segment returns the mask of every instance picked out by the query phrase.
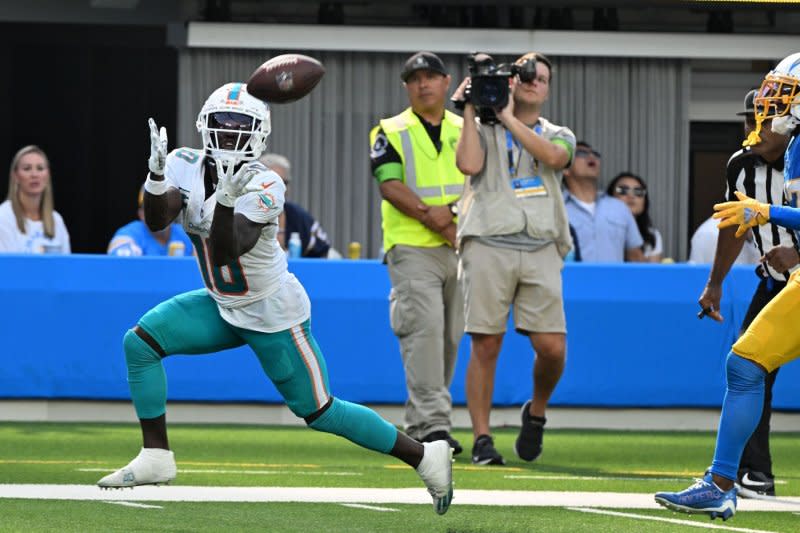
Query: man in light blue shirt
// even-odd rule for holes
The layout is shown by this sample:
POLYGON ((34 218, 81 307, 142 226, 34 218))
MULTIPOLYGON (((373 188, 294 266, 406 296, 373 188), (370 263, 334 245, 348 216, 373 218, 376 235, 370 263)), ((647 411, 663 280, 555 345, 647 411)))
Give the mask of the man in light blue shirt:
POLYGON ((631 211, 625 203, 598 190, 598 180, 600 173, 601 155, 588 144, 582 141, 577 143, 572 165, 564 171, 565 186, 564 199, 570 225, 574 228, 580 246, 582 262, 621 262, 628 261, 639 262, 645 260, 642 249, 643 240, 631 211))

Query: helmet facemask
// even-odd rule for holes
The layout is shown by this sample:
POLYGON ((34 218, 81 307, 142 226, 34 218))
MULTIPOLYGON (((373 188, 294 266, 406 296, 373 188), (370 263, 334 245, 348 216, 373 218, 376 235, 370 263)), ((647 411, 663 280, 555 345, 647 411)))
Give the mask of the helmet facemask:
POLYGON ((265 137, 260 130, 260 121, 254 117, 243 113, 229 112, 216 112, 208 114, 205 118, 206 122, 201 130, 205 150, 216 159, 226 160, 247 161, 256 159, 263 151, 265 144, 265 137))
POLYGON ((800 80, 792 76, 771 72, 764 79, 754 99, 756 127, 744 142, 742 146, 753 146, 761 141, 760 134, 763 122, 767 120, 772 120, 772 129, 777 133, 786 135, 792 131, 800 118, 800 80))
POLYGON ((223 86, 213 93, 206 102, 198 117, 197 128, 201 134, 205 153, 217 160, 230 164, 256 160, 266 148, 266 142, 271 130, 270 112, 267 104, 249 95, 242 83, 231 83, 223 86))

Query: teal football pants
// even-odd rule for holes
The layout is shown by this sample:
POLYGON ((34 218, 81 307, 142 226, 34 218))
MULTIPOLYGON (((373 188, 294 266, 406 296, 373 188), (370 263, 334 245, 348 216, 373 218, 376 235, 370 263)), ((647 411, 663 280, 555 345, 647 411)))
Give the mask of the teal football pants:
MULTIPOLYGON (((320 350, 311 333, 309 321, 277 333, 264 333, 236 327, 225 322, 220 316, 215 302, 204 288, 178 295, 156 306, 140 319, 139 324, 161 347, 166 355, 181 354, 191 355, 211 353, 248 344, 256 354, 264 371, 284 398, 291 411, 299 417, 305 417, 317 411, 328 402, 330 396, 326 365, 320 350)), ((128 332, 124 341, 128 366, 128 379, 134 404, 139 418, 154 418, 164 414, 166 407, 166 376, 153 368, 161 366, 161 358, 132 332, 128 332)))
MULTIPOLYGON (((206 354, 248 344, 256 354, 263 370, 281 394, 292 412, 299 417, 306 418, 326 406, 326 410, 309 424, 313 429, 340 435, 362 446, 384 453, 391 451, 397 438, 397 429, 370 409, 331 397, 325 360, 310 330, 310 319, 282 332, 264 333, 232 326, 221 318, 215 302, 203 288, 176 296, 160 304, 145 314, 138 324, 157 342, 167 356, 175 354, 206 354)), ((133 331, 127 331, 124 340, 129 386, 138 418, 147 419, 159 417, 166 412, 167 384, 161 357, 133 331)))

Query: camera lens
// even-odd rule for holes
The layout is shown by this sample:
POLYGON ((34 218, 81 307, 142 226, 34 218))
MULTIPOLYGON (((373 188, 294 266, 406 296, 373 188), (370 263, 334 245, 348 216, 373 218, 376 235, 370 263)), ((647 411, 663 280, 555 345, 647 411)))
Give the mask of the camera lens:
POLYGON ((494 107, 499 102, 502 97, 502 95, 497 85, 497 84, 492 83, 484 85, 482 96, 483 104, 485 105, 494 107))

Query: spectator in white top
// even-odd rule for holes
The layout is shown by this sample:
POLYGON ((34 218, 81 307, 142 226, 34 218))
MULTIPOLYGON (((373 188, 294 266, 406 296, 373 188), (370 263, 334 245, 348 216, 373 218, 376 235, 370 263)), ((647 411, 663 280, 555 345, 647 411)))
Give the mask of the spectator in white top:
POLYGON ((620 172, 609 184, 607 188, 607 194, 624 202, 630 209, 643 240, 642 250, 646 262, 660 263, 663 257, 663 240, 659 230, 654 227, 649 212, 649 197, 646 184, 641 177, 631 172, 620 172))
POLYGON ((10 166, 8 194, 7 199, 0 206, 0 252, 27 254, 60 253, 67 254, 71 252, 69 234, 60 214, 54 210, 54 205, 49 161, 43 150, 36 146, 30 145, 22 148, 15 155, 10 166))
MULTIPOLYGON (((693 264, 712 264, 714 261, 716 250, 719 231, 717 227, 719 221, 709 217, 696 229, 691 238, 690 245, 690 252, 688 263, 693 264)), ((753 238, 752 230, 749 230, 741 240, 746 243, 742 248, 735 260, 733 264, 750 264, 754 265, 760 263, 761 255, 755 247, 751 245, 753 238)))

